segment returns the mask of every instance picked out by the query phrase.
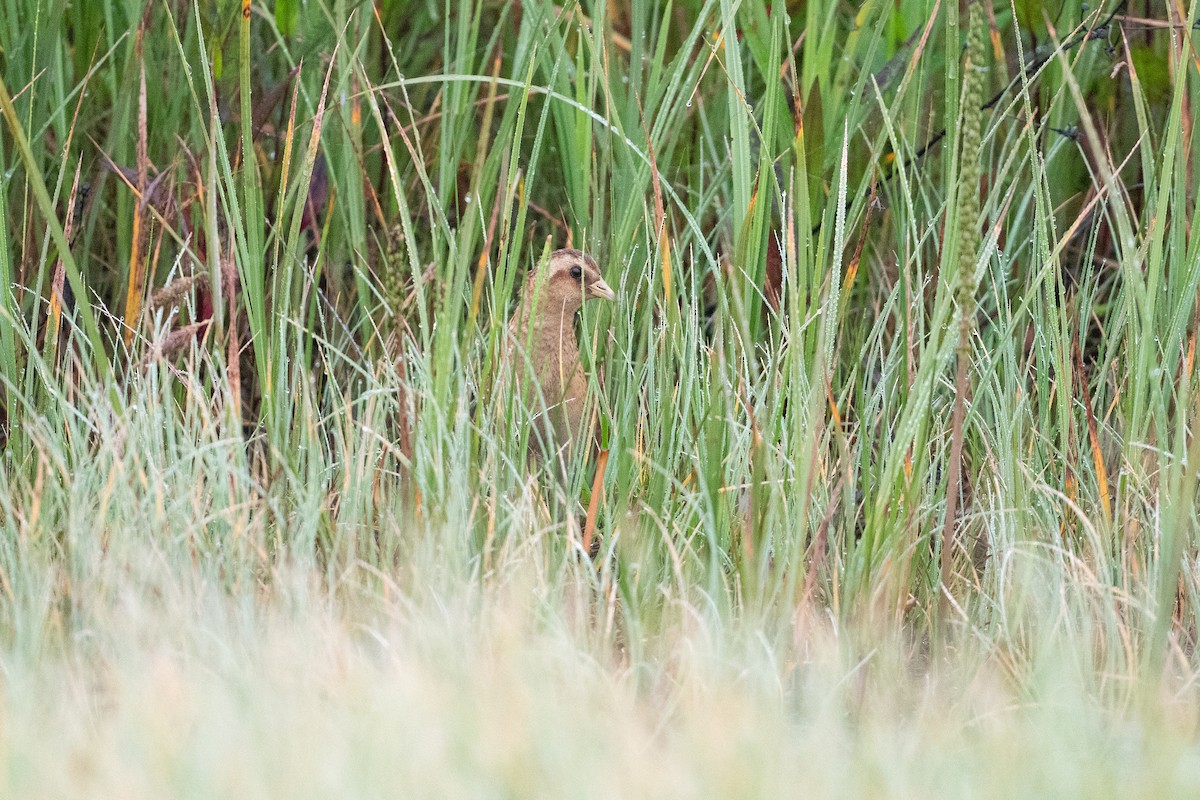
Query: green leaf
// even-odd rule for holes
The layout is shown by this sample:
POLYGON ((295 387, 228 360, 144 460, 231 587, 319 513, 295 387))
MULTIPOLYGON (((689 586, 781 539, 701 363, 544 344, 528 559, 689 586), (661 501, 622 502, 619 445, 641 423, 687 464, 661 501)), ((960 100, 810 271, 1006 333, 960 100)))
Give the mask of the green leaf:
POLYGON ((282 36, 291 36, 295 31, 299 14, 299 0, 275 0, 274 12, 277 28, 282 36))

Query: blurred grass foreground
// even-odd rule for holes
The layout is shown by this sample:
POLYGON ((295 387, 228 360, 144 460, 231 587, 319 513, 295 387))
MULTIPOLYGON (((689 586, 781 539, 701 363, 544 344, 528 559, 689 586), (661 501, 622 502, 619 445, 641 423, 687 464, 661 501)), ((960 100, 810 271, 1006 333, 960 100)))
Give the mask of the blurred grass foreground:
POLYGON ((529 0, 0 0, 0 796, 17 798, 308 797, 1196 797, 1200 791, 1200 562, 1198 552, 1200 221, 1196 113, 1200 100, 1197 0, 1011 0, 547 2, 529 0), (584 306, 577 330, 602 449, 554 466, 534 460, 497 377, 509 315, 531 267, 564 245, 592 253, 618 301, 584 306))

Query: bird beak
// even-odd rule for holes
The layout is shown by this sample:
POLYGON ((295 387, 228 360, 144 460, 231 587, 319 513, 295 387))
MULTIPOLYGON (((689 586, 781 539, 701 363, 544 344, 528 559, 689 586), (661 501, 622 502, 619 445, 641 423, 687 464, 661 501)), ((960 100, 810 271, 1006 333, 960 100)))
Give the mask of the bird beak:
POLYGON ((597 279, 594 283, 590 284, 588 292, 589 297, 613 301, 616 299, 616 295, 609 285, 602 279, 597 279))

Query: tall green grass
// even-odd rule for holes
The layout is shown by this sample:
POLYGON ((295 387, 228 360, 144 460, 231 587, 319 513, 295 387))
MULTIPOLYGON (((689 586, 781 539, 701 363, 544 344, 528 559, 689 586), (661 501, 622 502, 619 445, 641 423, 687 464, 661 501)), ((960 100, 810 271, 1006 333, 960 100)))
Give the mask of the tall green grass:
POLYGON ((4 430, 0 499, 1 778, 13 795, 386 793, 427 784, 438 794, 773 795, 799 787, 818 794, 1172 795, 1196 788, 1197 380, 1194 360, 1200 276, 1194 142, 1196 3, 1149 9, 904 2, 668 3, 159 2, 0 0, 0 377, 4 430), (532 264, 568 242, 595 255, 619 302, 586 305, 578 329, 609 460, 598 486, 599 555, 589 559, 580 538, 596 462, 582 456, 560 478, 532 464, 493 387, 507 316, 532 264))

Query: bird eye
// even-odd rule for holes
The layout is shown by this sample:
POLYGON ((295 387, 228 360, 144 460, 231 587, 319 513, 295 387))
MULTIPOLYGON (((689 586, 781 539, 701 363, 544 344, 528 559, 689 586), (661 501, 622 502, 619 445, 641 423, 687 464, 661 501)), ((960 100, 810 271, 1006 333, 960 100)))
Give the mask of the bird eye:
POLYGON ((578 280, 582 277, 582 271, 580 266, 577 265, 572 267, 570 271, 570 275, 573 279, 578 280))

